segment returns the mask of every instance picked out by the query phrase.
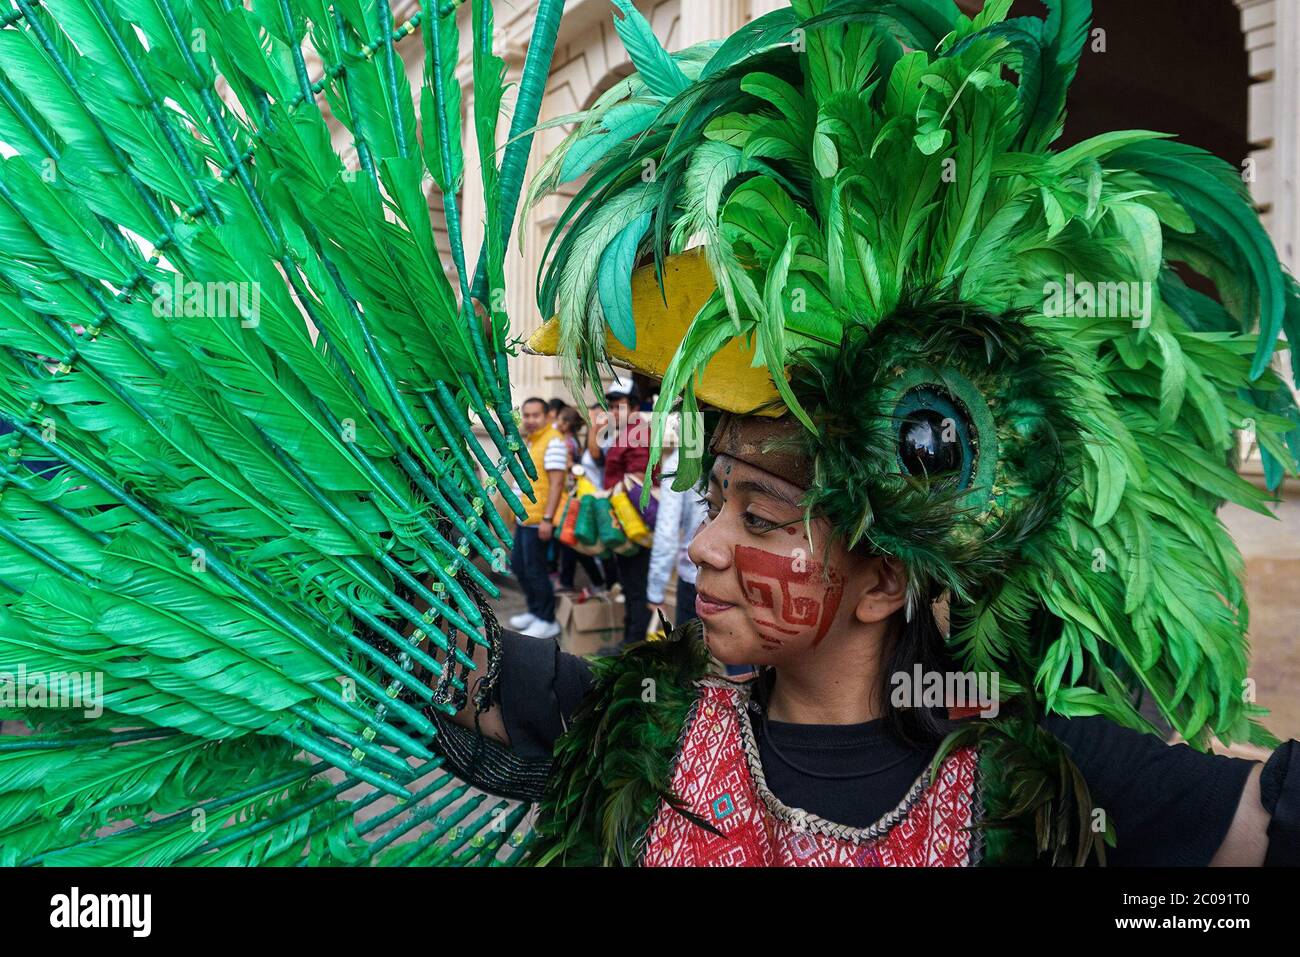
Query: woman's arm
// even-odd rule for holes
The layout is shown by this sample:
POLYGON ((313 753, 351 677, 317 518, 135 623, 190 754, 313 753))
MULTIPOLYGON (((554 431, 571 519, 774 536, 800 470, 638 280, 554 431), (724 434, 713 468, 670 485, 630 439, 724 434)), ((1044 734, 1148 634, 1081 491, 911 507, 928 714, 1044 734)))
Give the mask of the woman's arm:
MULTIPOLYGON (((501 706, 498 699, 486 710, 475 715, 474 695, 470 693, 465 704, 452 718, 452 722, 471 730, 477 730, 482 734, 509 747, 510 741, 505 725, 501 706)), ((476 667, 475 676, 486 674, 488 666, 488 652, 485 647, 475 644, 471 655, 476 667)), ((471 688, 476 682, 476 678, 470 678, 471 688)))
POLYGON ((1048 716, 1042 724, 1068 746, 1091 791, 1093 803, 1116 828, 1116 847, 1106 855, 1109 862, 1122 865, 1256 866, 1300 865, 1300 741, 1286 741, 1264 763, 1200 752, 1185 744, 1169 744, 1158 737, 1126 729, 1100 717, 1070 719, 1048 716))
POLYGON ((1095 811, 1114 829, 1116 844, 1106 852, 1107 863, 1117 866, 1206 866, 1214 862, 1224 863, 1246 853, 1259 824, 1251 818, 1258 799, 1259 766, 1256 762, 1198 751, 1186 744, 1170 744, 1154 735, 1127 729, 1101 717, 1066 719, 1048 715, 1042 724, 1066 745, 1088 785, 1095 811))
POLYGON ((1227 834, 1219 848, 1210 862, 1210 866, 1260 866, 1264 864, 1269 847, 1269 828, 1271 817, 1262 804, 1260 782, 1264 765, 1256 764, 1247 779, 1227 834))

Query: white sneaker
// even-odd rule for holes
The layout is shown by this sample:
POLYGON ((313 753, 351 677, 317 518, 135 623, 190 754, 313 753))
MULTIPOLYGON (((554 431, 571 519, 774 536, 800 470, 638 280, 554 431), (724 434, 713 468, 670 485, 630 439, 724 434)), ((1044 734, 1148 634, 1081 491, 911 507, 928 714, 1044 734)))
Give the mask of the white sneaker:
POLYGON ((526 636, 536 638, 554 639, 558 638, 562 630, 558 623, 554 621, 547 622, 538 619, 531 625, 520 633, 526 636))
POLYGON ((509 625, 512 630, 519 632, 525 631, 540 620, 530 612, 526 612, 513 616, 509 620, 509 625))

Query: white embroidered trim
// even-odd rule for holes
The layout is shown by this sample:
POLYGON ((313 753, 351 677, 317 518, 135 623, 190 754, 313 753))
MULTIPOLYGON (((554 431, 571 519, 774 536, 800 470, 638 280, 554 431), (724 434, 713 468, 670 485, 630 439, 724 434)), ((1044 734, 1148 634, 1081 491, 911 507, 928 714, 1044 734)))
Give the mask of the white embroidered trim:
POLYGON ((869 826, 856 828, 834 823, 802 809, 790 808, 779 800, 767 786, 756 740, 748 712, 748 705, 752 689, 750 683, 710 677, 700 680, 698 685, 718 688, 733 692, 732 703, 737 715, 747 765, 759 795, 773 816, 792 827, 797 832, 823 835, 860 844, 874 843, 887 835, 892 828, 902 821, 924 793, 930 781, 929 768, 923 770, 897 807, 869 826))

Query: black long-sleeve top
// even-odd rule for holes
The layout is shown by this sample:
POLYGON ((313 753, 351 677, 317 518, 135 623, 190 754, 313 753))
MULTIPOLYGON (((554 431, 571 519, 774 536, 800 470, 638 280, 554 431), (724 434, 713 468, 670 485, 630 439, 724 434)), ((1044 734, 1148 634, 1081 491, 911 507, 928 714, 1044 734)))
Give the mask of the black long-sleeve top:
MULTIPOLYGON (((1108 864, 1122 866, 1203 866, 1209 863, 1228 832, 1253 761, 1203 753, 1185 745, 1170 745, 1152 735, 1139 733, 1099 717, 1075 719, 1048 717, 1043 724, 1069 748, 1088 785, 1095 805, 1105 810, 1116 829, 1116 847, 1106 853, 1108 864)), ((767 785, 782 803, 851 827, 867 827, 897 806, 935 752, 903 744, 881 720, 852 725, 811 725, 771 721, 760 715, 753 723, 767 785)), ((561 652, 555 642, 505 632, 499 693, 511 750, 524 759, 545 760, 591 685, 591 670, 585 659, 561 652)))

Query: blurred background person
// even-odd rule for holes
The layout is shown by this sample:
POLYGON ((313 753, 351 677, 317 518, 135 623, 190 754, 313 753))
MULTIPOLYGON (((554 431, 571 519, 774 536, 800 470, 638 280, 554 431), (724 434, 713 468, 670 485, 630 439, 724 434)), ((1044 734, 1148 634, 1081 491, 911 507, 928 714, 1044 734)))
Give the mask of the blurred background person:
MULTIPOLYGON (((587 594, 597 594, 606 590, 606 582, 604 572, 599 562, 592 556, 578 551, 557 540, 554 545, 558 554, 559 576, 557 594, 574 593, 576 568, 580 565, 586 573, 590 583, 587 594)), ((566 407, 557 414, 555 427, 565 440, 568 453, 566 476, 567 487, 572 494, 573 480, 572 467, 580 455, 579 433, 583 426, 582 415, 577 409, 566 407)), ((578 504, 574 500, 569 507, 576 508, 578 504)))
MULTIPOLYGON (((569 456, 565 471, 566 489, 572 478, 570 471, 578 453, 576 437, 564 433, 559 426, 560 415, 570 408, 563 398, 553 397, 547 404, 547 422, 561 432, 568 448, 569 456)), ((558 590, 561 574, 561 554, 558 540, 553 537, 552 542, 545 550, 547 570, 551 580, 553 590, 558 590)), ((557 508, 556 522, 559 523, 561 517, 557 508)), ((579 424, 581 419, 579 414, 579 424)))
POLYGON ((647 599, 653 611, 664 603, 666 589, 675 567, 677 574, 676 601, 673 625, 678 627, 695 617, 695 587, 697 568, 687 555, 687 548, 706 516, 706 506, 697 489, 692 487, 684 491, 676 491, 672 488, 680 451, 680 417, 674 413, 665 427, 665 444, 659 488, 659 502, 647 583, 647 599))
POLYGON ((599 488, 604 488, 604 464, 605 454, 612 439, 612 433, 608 428, 610 413, 598 401, 589 406, 590 423, 583 446, 581 462, 587 477, 599 488))
POLYGON ((581 413, 576 409, 566 405, 562 406, 556 413, 553 424, 564 438, 568 455, 568 464, 570 468, 579 462, 582 452, 580 438, 583 427, 583 419, 581 413))
MULTIPOLYGON (((622 374, 608 386, 605 395, 609 413, 603 419, 602 435, 588 436, 587 448, 603 470, 603 488, 609 490, 621 484, 625 477, 639 483, 645 483, 650 450, 650 418, 637 411, 639 399, 633 380, 628 376, 622 374)), ((620 648, 646 638, 650 617, 646 593, 651 552, 639 547, 630 554, 615 553, 614 564, 625 604, 624 636, 620 648)))
POLYGON ((565 409, 569 407, 563 398, 553 397, 547 404, 547 423, 554 425, 559 415, 565 409))
POLYGON ((526 601, 527 611, 510 618, 509 624, 512 629, 530 637, 557 638, 561 630, 555 619, 555 596, 547 565, 546 553, 555 531, 556 509, 564 489, 568 465, 568 447, 562 434, 546 420, 550 407, 544 399, 534 397, 525 400, 521 407, 521 426, 539 478, 533 482, 535 501, 523 499, 526 515, 516 526, 511 566, 526 601))

